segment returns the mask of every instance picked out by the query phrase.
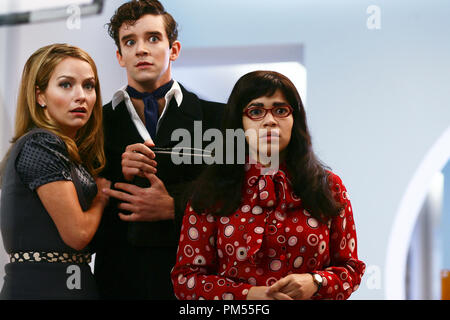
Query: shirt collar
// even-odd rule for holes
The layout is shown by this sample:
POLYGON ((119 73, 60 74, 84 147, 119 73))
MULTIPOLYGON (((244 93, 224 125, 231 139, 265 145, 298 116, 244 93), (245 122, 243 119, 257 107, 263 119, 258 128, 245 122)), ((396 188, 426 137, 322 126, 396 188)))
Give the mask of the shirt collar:
POLYGON ((281 173, 284 177, 286 174, 287 170, 287 166, 285 162, 279 163, 279 165, 278 166, 270 167, 265 167, 255 160, 251 159, 247 154, 246 158, 246 162, 244 168, 245 168, 246 176, 249 177, 256 176, 254 177, 263 176, 268 176, 272 177, 277 174, 281 173))
MULTIPOLYGON (((177 81, 174 80, 174 82, 171 89, 169 90, 165 96, 166 103, 166 107, 167 106, 172 98, 174 96, 178 107, 180 107, 181 104, 183 99, 183 94, 181 90, 181 88, 177 81)), ((117 105, 121 103, 124 100, 130 100, 130 98, 128 92, 126 91, 127 85, 125 85, 116 91, 113 96, 112 101, 112 106, 113 110, 115 109, 117 105)))

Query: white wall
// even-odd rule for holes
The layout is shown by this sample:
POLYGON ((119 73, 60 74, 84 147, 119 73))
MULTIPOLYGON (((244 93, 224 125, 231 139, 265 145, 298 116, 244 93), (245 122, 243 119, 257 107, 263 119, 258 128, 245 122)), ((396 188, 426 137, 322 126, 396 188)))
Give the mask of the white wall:
MULTIPOLYGON (((5 121, 5 106, 4 102, 5 92, 6 72, 1 72, 0 75, 0 119, 1 124, 0 131, 0 155, 4 153, 4 149, 6 146, 4 137, 6 133, 9 126, 9 122, 5 121)), ((5 70, 6 68, 7 54, 7 50, 0 50, 0 70, 5 70)), ((0 28, 0 48, 5 48, 7 41, 7 32, 5 28, 0 28)))

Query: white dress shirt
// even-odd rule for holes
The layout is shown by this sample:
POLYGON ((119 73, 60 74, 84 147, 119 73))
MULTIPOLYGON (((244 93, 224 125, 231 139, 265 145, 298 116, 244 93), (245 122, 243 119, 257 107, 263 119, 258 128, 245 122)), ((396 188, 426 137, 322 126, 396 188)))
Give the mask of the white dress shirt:
MULTIPOLYGON (((140 135, 144 141, 151 140, 151 137, 145 126, 145 125, 138 115, 133 105, 129 95, 127 91, 126 92, 127 84, 115 92, 112 99, 112 106, 113 110, 124 100, 129 113, 130 117, 132 121, 135 125, 140 135)), ((158 119, 156 131, 157 132, 159 128, 160 120, 164 117, 167 108, 173 96, 174 97, 179 108, 183 99, 183 95, 180 86, 177 81, 174 80, 173 84, 170 90, 166 93, 165 98, 165 105, 160 117, 158 119)))

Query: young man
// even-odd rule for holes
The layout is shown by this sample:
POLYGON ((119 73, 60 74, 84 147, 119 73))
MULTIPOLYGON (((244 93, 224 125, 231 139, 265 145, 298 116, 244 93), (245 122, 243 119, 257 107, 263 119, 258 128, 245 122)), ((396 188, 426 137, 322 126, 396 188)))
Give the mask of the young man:
POLYGON ((110 102, 104 108, 105 151, 108 164, 102 176, 112 181, 112 188, 103 191, 118 201, 112 201, 104 213, 94 244, 96 250, 95 275, 101 296, 105 299, 175 299, 169 273, 175 262, 179 231, 184 210, 183 193, 202 170, 203 165, 175 165, 171 160, 171 156, 151 151, 155 147, 172 148, 180 142, 171 140, 172 131, 181 128, 188 130, 194 139, 194 121, 201 121, 203 130, 219 127, 223 108, 222 104, 204 101, 185 89, 171 77, 171 66, 180 53, 180 43, 177 39, 177 24, 170 14, 166 13, 162 5, 156 0, 134 0, 122 5, 111 19, 108 31, 116 42, 118 63, 127 70, 128 85, 117 91, 110 102))

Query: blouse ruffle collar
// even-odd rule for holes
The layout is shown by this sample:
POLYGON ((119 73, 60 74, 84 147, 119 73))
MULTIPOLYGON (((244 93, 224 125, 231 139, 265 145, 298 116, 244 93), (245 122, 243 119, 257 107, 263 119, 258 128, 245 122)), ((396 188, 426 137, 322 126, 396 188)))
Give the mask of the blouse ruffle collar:
POLYGON ((273 213, 278 217, 287 217, 289 211, 297 209, 301 206, 301 200, 293 193, 293 189, 290 181, 287 176, 287 168, 285 164, 281 164, 279 170, 272 170, 268 171, 258 163, 254 164, 246 164, 245 168, 246 172, 245 177, 245 189, 244 202, 248 207, 254 221, 255 228, 250 228, 247 237, 247 257, 254 263, 256 258, 256 254, 261 248, 264 236, 270 232, 270 222, 269 215, 273 213))

